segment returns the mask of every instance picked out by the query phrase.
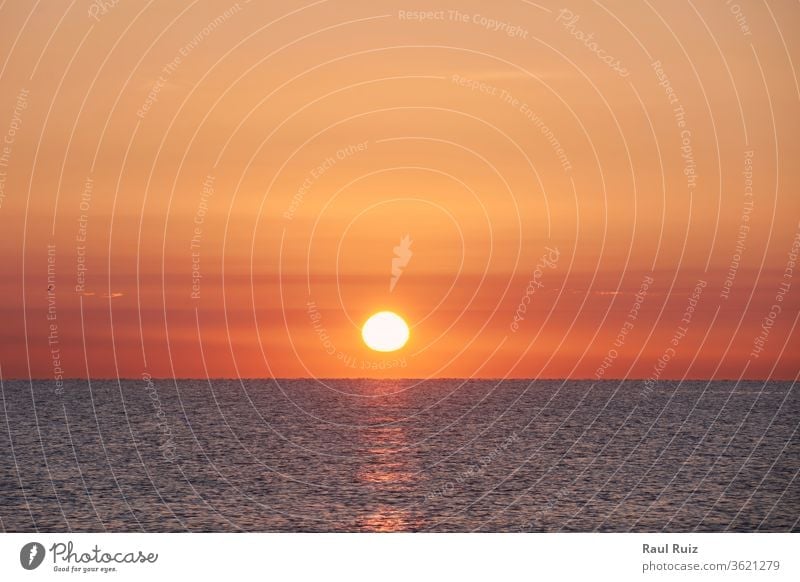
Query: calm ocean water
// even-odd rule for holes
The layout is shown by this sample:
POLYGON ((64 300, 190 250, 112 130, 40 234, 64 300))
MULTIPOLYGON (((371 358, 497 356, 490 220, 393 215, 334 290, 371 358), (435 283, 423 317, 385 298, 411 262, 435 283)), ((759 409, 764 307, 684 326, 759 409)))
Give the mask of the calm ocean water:
POLYGON ((666 382, 643 394, 641 382, 439 380, 435 381, 307 380, 138 381, 70 381, 59 395, 51 382, 4 381, 0 436, 0 524, 5 531, 594 531, 797 531, 800 514, 800 437, 800 396, 791 383, 666 382))

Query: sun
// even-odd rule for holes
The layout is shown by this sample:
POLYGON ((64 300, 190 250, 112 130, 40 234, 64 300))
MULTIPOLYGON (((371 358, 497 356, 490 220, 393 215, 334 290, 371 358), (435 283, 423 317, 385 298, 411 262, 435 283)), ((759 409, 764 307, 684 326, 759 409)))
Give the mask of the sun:
POLYGON ((362 328, 362 337, 366 345, 372 350, 382 352, 390 352, 398 350, 405 345, 409 337, 409 328, 404 319, 392 311, 382 311, 374 314, 365 322, 362 328))

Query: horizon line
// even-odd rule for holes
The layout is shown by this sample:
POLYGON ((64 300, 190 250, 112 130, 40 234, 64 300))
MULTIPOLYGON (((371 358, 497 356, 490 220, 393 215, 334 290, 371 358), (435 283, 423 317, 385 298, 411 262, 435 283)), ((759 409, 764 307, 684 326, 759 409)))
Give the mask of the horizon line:
MULTIPOLYGON (((456 380, 507 381, 518 381, 522 380, 535 381, 571 381, 594 382, 643 382, 652 381, 656 383, 663 382, 768 382, 796 382, 797 378, 781 378, 777 377, 767 378, 702 378, 698 377, 686 378, 660 378, 656 380, 646 377, 610 377, 601 379, 584 377, 575 378, 565 377, 544 377, 510 376, 506 377, 478 376, 405 377, 384 377, 352 376, 331 377, 319 376, 284 376, 280 377, 256 376, 226 377, 228 376, 200 377, 185 376, 181 377, 165 376, 155 376, 147 374, 148 379, 153 380, 197 381, 206 380, 333 380, 341 381, 346 380, 383 380, 422 381, 456 380)), ((124 376, 71 377, 60 379, 59 382, 121 380, 146 380, 143 375, 138 377, 124 376)), ((30 381, 56 382, 54 378, 28 377, 0 377, 0 381, 30 381)))

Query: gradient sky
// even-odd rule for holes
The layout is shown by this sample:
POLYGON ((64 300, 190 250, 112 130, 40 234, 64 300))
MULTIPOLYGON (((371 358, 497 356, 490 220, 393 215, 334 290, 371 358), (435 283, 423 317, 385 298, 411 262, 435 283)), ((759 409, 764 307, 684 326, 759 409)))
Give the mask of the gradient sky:
POLYGON ((123 2, 91 17, 91 3, 7 1, 0 7, 0 126, 8 162, 0 165, 0 250, 3 258, 0 357, 3 378, 152 376, 638 377, 687 378, 795 378, 800 368, 797 331, 800 273, 786 271, 800 232, 798 147, 800 94, 793 65, 799 63, 797 4, 740 1, 737 15, 723 2, 484 3, 472 2, 157 3, 123 2), (371 312, 394 309, 413 326, 407 347, 388 356, 368 351, 358 329, 371 312), (390 291, 394 250, 406 234, 412 239, 408 263, 390 291), (651 280, 635 320, 628 316, 644 281, 651 280), (435 11, 427 21, 411 20, 407 11, 435 11), (782 311, 763 326, 776 303, 782 311), (193 270, 202 276, 193 290, 193 270))

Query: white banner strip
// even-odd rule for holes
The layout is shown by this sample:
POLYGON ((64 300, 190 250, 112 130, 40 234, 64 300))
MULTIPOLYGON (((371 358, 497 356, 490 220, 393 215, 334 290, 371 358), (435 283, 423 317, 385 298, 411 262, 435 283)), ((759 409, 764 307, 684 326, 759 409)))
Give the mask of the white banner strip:
POLYGON ((440 579, 445 580, 732 580, 800 580, 798 538, 795 534, 348 534, 231 534, 0 534, 0 579, 5 580, 207 580, 288 580, 399 581, 440 579))

